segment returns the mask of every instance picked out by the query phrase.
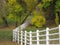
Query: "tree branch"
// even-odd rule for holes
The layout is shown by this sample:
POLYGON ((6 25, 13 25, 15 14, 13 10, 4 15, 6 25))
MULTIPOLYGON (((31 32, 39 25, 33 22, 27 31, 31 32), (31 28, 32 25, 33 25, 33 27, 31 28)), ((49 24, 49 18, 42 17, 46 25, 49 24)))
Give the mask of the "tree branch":
POLYGON ((24 19, 21 23, 22 25, 28 17, 34 10, 36 7, 40 2, 37 2, 32 9, 28 12, 27 13, 24 19))

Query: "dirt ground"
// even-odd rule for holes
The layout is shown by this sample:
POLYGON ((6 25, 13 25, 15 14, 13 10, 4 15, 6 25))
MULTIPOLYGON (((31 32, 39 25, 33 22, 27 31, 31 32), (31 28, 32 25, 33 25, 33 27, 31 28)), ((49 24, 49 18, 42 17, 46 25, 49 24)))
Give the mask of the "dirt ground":
POLYGON ((0 45, 21 45, 14 42, 7 40, 0 40, 0 45))

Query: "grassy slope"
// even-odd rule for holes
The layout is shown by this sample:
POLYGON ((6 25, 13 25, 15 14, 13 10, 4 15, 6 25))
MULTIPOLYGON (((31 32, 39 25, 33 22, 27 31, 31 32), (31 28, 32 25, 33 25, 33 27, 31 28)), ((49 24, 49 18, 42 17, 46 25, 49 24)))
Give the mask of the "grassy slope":
POLYGON ((13 28, 0 28, 0 45, 19 45, 13 42, 12 41, 12 32, 13 28))
POLYGON ((4 39, 11 40, 12 40, 12 30, 14 29, 10 28, 0 28, 0 40, 6 40, 4 39))

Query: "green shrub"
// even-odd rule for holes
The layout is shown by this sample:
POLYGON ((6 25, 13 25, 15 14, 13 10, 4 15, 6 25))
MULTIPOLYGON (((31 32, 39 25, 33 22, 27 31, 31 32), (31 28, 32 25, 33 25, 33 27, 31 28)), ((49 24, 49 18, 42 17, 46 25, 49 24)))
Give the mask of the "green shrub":
POLYGON ((59 21, 58 14, 56 14, 56 16, 55 20, 57 27, 59 25, 59 21))
POLYGON ((34 18, 32 20, 32 24, 38 27, 42 27, 46 22, 45 18, 42 16, 37 15, 39 16, 34 16, 34 18))

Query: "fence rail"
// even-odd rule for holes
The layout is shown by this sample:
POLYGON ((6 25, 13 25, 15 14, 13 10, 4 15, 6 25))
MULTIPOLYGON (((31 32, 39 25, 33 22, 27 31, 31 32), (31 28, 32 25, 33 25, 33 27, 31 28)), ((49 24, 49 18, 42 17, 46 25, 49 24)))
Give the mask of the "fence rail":
POLYGON ((17 29, 13 30, 13 40, 14 42, 18 42, 18 45, 20 43, 22 45, 60 45, 60 24, 58 27, 49 29, 49 28, 44 29, 46 30, 36 30, 35 32, 29 31, 30 32, 26 31, 19 31, 19 29, 17 29))

